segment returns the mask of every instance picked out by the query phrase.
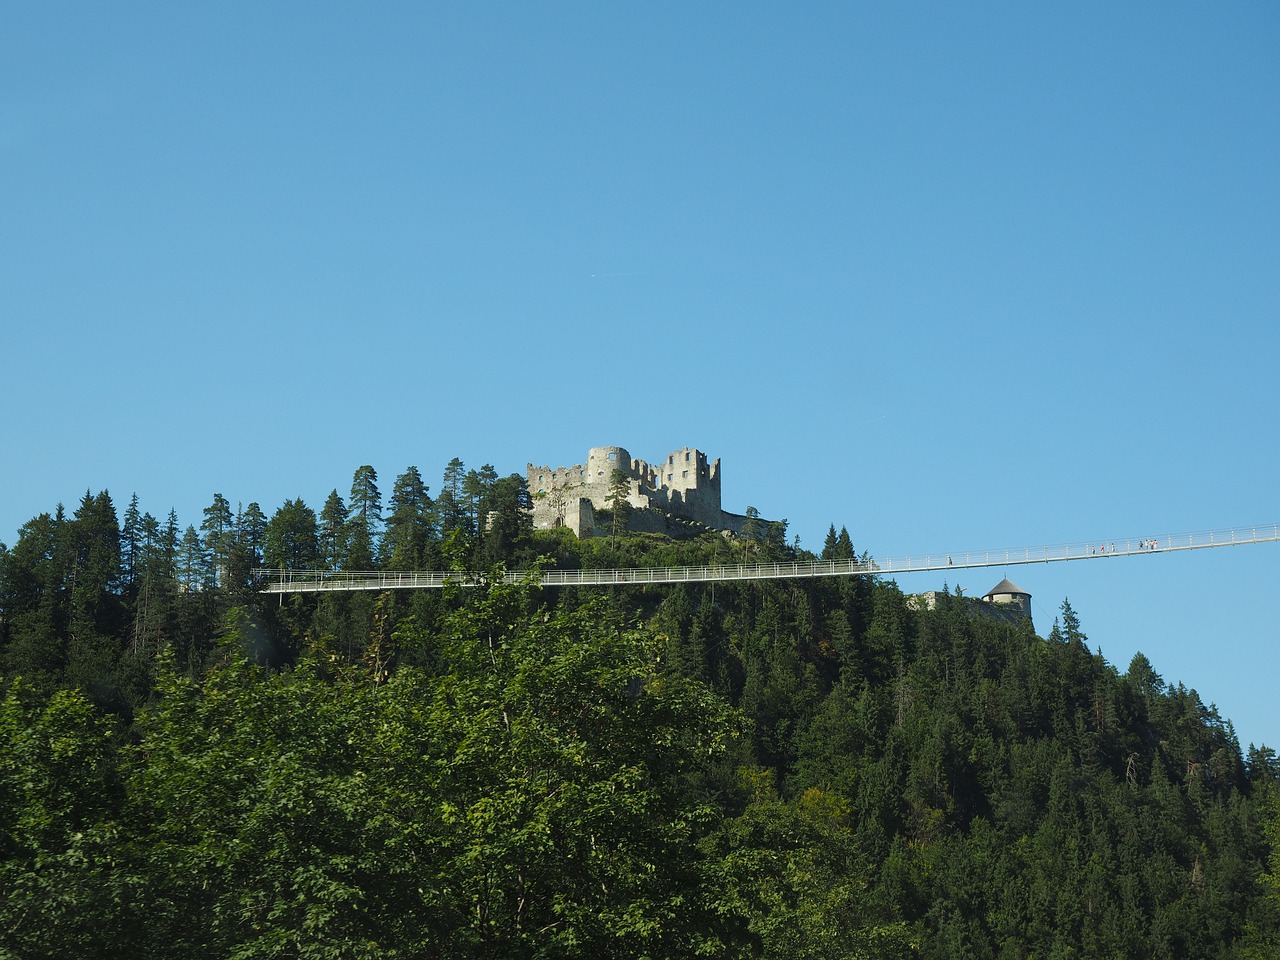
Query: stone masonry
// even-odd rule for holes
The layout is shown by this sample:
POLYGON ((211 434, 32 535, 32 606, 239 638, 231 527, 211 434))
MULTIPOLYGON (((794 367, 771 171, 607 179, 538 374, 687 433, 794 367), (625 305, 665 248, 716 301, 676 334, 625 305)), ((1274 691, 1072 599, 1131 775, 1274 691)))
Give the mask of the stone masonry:
POLYGON ((554 468, 528 464, 526 480, 534 502, 533 521, 537 530, 566 526, 580 538, 607 531, 611 480, 616 469, 627 477, 630 531, 665 533, 674 536, 691 536, 708 529, 738 533, 748 517, 725 512, 721 506, 721 478, 719 458, 711 463, 703 452, 689 447, 674 451, 655 464, 633 458, 625 448, 614 446, 591 447, 585 464, 554 468))

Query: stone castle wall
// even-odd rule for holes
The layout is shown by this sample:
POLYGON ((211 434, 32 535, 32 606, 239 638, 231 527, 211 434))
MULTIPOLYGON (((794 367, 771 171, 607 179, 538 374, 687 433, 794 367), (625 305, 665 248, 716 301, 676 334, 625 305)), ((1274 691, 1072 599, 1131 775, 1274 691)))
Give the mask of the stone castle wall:
POLYGON ((689 446, 675 451, 655 464, 631 457, 629 451, 619 446, 592 447, 585 463, 562 467, 527 465, 526 481, 534 502, 534 527, 542 530, 566 525, 578 536, 590 536, 596 524, 591 514, 608 510, 611 480, 615 470, 622 470, 628 479, 628 499, 633 517, 630 529, 652 532, 672 532, 673 524, 665 518, 677 520, 674 527, 688 534, 690 523, 711 529, 738 532, 746 518, 740 515, 726 513, 721 506, 720 460, 710 461, 705 453, 689 446))

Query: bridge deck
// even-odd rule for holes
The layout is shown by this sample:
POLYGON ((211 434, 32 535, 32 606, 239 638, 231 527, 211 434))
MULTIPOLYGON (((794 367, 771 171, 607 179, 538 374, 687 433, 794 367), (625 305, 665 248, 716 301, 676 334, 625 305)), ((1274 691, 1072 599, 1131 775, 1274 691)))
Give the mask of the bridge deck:
MULTIPOLYGON (((537 577, 543 586, 586 586, 652 584, 879 575, 1067 561, 1174 552, 1280 541, 1280 523, 1163 536, 1151 539, 1104 540, 1012 549, 968 551, 862 561, 823 561, 671 567, 570 570, 547 569, 537 577)), ((453 571, 386 572, 382 571, 260 570, 254 572, 268 581, 262 592, 278 594, 312 592, 376 591, 408 589, 439 589, 449 584, 473 587, 478 581, 453 571)), ((505 582, 516 582, 528 575, 520 570, 507 573, 505 582)))

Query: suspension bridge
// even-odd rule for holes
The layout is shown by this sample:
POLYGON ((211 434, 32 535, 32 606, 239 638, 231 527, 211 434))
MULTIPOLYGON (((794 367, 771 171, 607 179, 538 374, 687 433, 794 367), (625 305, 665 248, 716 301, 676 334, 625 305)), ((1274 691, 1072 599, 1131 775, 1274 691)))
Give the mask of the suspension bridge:
MULTIPOLYGON (((1090 541, 1033 547, 941 553, 893 558, 799 561, 770 563, 603 569, 547 569, 507 572, 503 582, 514 583, 532 577, 543 586, 625 586, 751 580, 893 575, 909 573, 1085 560, 1101 560, 1127 556, 1163 554, 1280 541, 1280 524, 1267 524, 1143 538, 1090 541)), ((260 569, 253 572, 264 582, 262 592, 270 594, 404 590, 478 586, 490 581, 482 575, 452 571, 359 571, 260 569)))

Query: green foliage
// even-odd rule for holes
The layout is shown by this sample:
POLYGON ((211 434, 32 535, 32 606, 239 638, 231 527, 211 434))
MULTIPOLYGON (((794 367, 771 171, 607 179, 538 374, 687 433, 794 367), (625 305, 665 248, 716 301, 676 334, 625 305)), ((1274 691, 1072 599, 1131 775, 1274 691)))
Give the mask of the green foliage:
POLYGON ((1252 950, 1250 957, 1275 956, 1280 950, 1280 791, 1274 783, 1269 783, 1261 791, 1263 826, 1265 839, 1270 848, 1266 871, 1259 877, 1259 886, 1263 889, 1264 899, 1256 912, 1249 930, 1249 944, 1252 950))
POLYGON ((235 523, 230 504, 222 494, 216 493, 212 504, 203 511, 201 530, 204 535, 204 546, 208 553, 213 577, 217 583, 223 585, 227 584, 232 555, 235 545, 235 523))
POLYGON ((436 515, 436 525, 442 537, 446 537, 453 531, 459 531, 466 537, 474 536, 475 531, 473 523, 466 506, 467 494, 464 488, 467 474, 463 461, 455 456, 444 469, 440 494, 435 503, 436 515))
POLYGON ((317 519, 314 511, 299 498, 286 501, 267 522, 264 532, 263 548, 264 562, 268 568, 283 569, 313 569, 318 566, 320 558, 320 546, 317 531, 317 519))
POLYGON ((525 479, 516 474, 494 480, 488 488, 484 500, 484 534, 480 542, 479 560, 482 565, 487 566, 511 561, 515 564, 527 564, 532 558, 527 548, 532 536, 532 503, 525 479))
MULTIPOLYGON (((0 570, 0 955, 278 956, 1273 957, 1280 942, 1280 767, 1273 749, 1251 745, 1244 757, 1229 721, 1138 653, 1123 674, 1090 650, 1079 613, 1067 602, 1046 639, 949 594, 927 611, 876 578, 547 590, 529 584, 434 592, 300 596, 264 603, 253 586, 253 566, 454 568, 498 585, 504 568, 716 565, 754 559, 806 557, 752 509, 742 534, 681 540, 627 533, 579 541, 565 531, 531 531, 524 480, 452 461, 434 503, 413 467, 396 481, 383 536, 374 470, 357 470, 349 510, 334 490, 319 517, 301 500, 287 501, 268 521, 255 503, 233 515, 221 494, 185 536, 173 510, 162 523, 132 500, 120 527, 105 491, 25 523, 0 570)), ((855 556, 847 530, 832 525, 822 551, 827 560, 855 556)))
POLYGON ((610 475, 609 490, 607 502, 610 513, 611 535, 611 546, 616 546, 618 534, 625 530, 628 522, 630 505, 628 500, 629 494, 630 480, 627 474, 620 468, 615 468, 610 475))
POLYGON ((345 538, 345 555, 342 559, 345 567, 355 570, 369 570, 374 568, 374 559, 378 552, 379 528, 381 524, 381 497, 377 484, 377 473, 371 465, 365 465, 358 468, 354 474, 349 501, 350 511, 345 538))
POLYGON ((384 564, 390 570, 413 570, 425 568, 431 556, 429 551, 436 537, 432 521, 433 502, 417 468, 412 466, 396 479, 389 503, 390 510, 382 543, 384 564))
POLYGON ((746 809, 702 843, 719 911, 736 922, 734 932, 749 952, 767 958, 876 960, 913 957, 914 940, 904 923, 877 910, 866 893, 873 866, 861 855, 846 803, 833 794, 811 787, 789 802, 779 798, 769 771, 743 769, 739 787, 750 796, 746 809))
POLYGON ((0 702, 0 955, 29 957, 112 956, 110 944, 124 945, 136 930, 137 920, 129 905, 134 881, 127 866, 128 849, 121 841, 119 810, 121 791, 112 745, 110 722, 98 716, 82 694, 60 690, 47 699, 36 697, 20 684, 14 684, 0 702))
POLYGON ((593 610, 550 616, 525 611, 528 595, 516 588, 494 588, 451 616, 438 636, 412 639, 412 624, 402 627, 403 640, 437 647, 441 673, 403 668, 382 684, 358 670, 326 677, 314 662, 274 675, 238 657, 197 683, 169 672, 161 683, 163 698, 141 720, 140 764, 131 785, 137 820, 148 825, 146 873, 163 896, 150 912, 153 948, 187 956, 342 955, 488 956, 509 955, 675 956, 692 950, 702 913, 690 900, 697 865, 686 854, 714 821, 715 809, 688 789, 706 763, 724 752, 736 731, 731 712, 702 688, 658 674, 652 642, 593 610))
POLYGON ((347 565, 348 550, 351 531, 348 525, 349 512, 341 496, 334 488, 328 496, 317 518, 317 539, 319 547, 320 559, 326 569, 340 570, 347 565))

